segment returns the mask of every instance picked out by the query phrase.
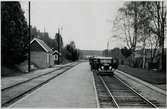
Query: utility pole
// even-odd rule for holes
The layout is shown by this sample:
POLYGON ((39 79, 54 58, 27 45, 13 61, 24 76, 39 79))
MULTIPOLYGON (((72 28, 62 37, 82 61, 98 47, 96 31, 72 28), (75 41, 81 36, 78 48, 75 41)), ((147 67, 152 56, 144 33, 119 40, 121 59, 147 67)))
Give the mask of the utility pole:
POLYGON ((59 57, 60 53, 59 55, 60 51, 60 41, 59 36, 60 38, 60 31, 58 27, 57 41, 58 39, 58 64, 60 64, 60 55, 59 57))
POLYGON ((30 20, 31 20, 30 16, 31 18, 30 13, 30 7, 31 9, 30 5, 31 5, 30 1, 28 2, 29 4, 29 42, 28 46, 29 44, 29 49, 28 62, 28 72, 30 72, 31 68, 30 61, 31 53, 30 55, 31 51, 30 53, 31 48, 30 50, 31 45, 30 47, 31 37, 31 31, 30 20))
POLYGON ((107 58, 109 55, 109 39, 107 42, 107 58))

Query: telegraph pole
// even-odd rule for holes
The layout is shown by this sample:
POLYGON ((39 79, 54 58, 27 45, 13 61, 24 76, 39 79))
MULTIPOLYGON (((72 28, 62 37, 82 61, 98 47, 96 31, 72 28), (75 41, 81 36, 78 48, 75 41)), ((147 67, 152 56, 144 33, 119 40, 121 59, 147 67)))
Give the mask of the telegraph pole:
POLYGON ((109 39, 107 42, 107 58, 109 55, 109 39))
POLYGON ((30 5, 31 5, 29 0, 28 4, 29 2, 29 49, 28 62, 28 72, 30 72, 31 68, 30 63, 30 59, 31 55, 30 52, 31 54, 30 49, 31 36, 31 32, 30 21, 31 20, 30 16, 31 18, 30 13, 30 7, 31 9, 30 5))
POLYGON ((60 38, 60 31, 58 27, 58 33, 57 37, 58 41, 58 64, 60 64, 60 55, 59 57, 60 53, 59 55, 60 51, 60 41, 59 36, 60 38))

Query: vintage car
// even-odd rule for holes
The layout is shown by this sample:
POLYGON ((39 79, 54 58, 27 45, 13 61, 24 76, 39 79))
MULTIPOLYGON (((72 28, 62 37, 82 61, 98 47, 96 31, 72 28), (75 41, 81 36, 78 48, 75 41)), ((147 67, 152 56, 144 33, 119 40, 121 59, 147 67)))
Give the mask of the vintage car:
POLYGON ((94 71, 98 70, 99 66, 99 59, 95 57, 91 57, 89 60, 89 63, 92 71, 93 69, 93 71, 96 70, 94 71))
POLYGON ((91 66, 93 62, 94 56, 90 56, 92 57, 89 57, 89 65, 91 66))
POLYGON ((101 74, 113 75, 115 70, 118 68, 118 61, 117 60, 112 58, 113 57, 100 57, 96 59, 99 61, 98 66, 98 72, 96 73, 101 74))

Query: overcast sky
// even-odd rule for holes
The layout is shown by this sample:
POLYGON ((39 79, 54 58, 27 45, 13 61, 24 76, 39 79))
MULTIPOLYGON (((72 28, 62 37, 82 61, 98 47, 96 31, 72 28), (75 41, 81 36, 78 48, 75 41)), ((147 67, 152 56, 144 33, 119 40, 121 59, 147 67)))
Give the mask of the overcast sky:
MULTIPOLYGON (((112 23, 117 14, 117 10, 123 5, 124 1, 116 0, 84 0, 75 1, 73 0, 66 1, 66 0, 61 1, 55 0, 57 1, 32 1, 31 4, 31 24, 32 26, 36 26, 40 31, 44 31, 45 27, 45 31, 49 33, 50 37, 54 37, 59 27, 61 28, 62 26, 62 31, 61 31, 64 43, 65 44, 66 44, 73 40, 75 41, 77 48, 81 49, 94 50, 102 50, 106 48, 107 46, 107 41, 109 41, 109 48, 120 47, 124 46, 122 45, 124 44, 120 43, 119 39, 115 39, 111 38, 112 34, 112 23)), ((28 10, 28 2, 23 2, 22 0, 21 4, 27 18, 28 10)))

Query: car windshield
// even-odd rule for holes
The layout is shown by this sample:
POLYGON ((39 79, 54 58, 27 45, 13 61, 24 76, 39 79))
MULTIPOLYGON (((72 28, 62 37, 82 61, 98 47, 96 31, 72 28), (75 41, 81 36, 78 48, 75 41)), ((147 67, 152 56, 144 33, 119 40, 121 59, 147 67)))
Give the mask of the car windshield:
POLYGON ((98 60, 96 59, 92 60, 95 62, 98 62, 98 60))
POLYGON ((100 62, 103 63, 111 63, 111 60, 107 59, 101 59, 100 62))

